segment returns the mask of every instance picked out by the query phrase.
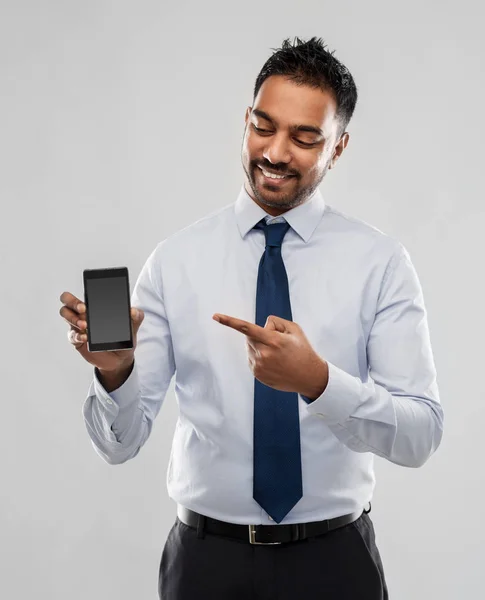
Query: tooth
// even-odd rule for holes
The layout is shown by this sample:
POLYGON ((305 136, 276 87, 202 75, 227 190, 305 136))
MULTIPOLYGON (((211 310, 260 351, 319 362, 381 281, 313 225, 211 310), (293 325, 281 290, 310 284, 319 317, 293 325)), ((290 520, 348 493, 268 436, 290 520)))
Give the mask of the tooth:
POLYGON ((285 176, 280 176, 276 175, 266 172, 263 169, 263 173, 267 176, 271 178, 280 179, 287 177, 285 176))

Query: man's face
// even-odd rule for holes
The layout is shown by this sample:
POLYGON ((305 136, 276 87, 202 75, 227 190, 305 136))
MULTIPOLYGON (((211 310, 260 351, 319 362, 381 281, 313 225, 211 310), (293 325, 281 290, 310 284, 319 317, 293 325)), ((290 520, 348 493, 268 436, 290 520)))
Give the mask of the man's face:
POLYGON ((349 134, 344 132, 337 140, 338 124, 335 118, 337 106, 332 93, 297 85, 282 76, 270 76, 262 85, 252 107, 247 108, 245 119, 246 124, 241 154, 245 177, 245 190, 269 214, 277 216, 306 201, 320 184, 327 170, 333 167, 348 142, 349 134), (262 168, 272 173, 289 176, 284 179, 272 179, 264 175, 262 168), (316 129, 310 131, 300 127, 316 129))

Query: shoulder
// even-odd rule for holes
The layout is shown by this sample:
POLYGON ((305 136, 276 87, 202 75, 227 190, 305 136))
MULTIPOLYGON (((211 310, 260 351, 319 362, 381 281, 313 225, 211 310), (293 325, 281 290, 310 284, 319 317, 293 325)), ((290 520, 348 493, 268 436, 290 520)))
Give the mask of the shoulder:
POLYGON ((398 260, 400 256, 408 255, 408 251, 400 240, 363 219, 348 214, 332 206, 327 204, 325 208, 324 220, 322 221, 325 232, 331 231, 338 234, 344 244, 349 248, 356 252, 362 252, 367 250, 371 250, 378 253, 382 258, 386 262, 398 260))
POLYGON ((163 257, 179 257, 206 245, 215 236, 221 236, 221 232, 227 231, 229 222, 234 219, 234 203, 231 203, 215 210, 191 223, 171 234, 158 243, 153 252, 159 260, 163 257))

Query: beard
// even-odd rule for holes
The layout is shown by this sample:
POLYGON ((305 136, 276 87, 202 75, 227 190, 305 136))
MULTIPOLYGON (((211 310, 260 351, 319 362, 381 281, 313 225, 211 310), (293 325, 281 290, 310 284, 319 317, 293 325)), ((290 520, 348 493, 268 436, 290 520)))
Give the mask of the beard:
POLYGON ((256 199, 259 203, 269 207, 278 209, 289 210, 305 202, 315 191, 320 184, 328 169, 330 161, 330 158, 325 165, 323 171, 317 179, 306 185, 299 185, 299 175, 294 175, 291 179, 296 182, 296 189, 292 186, 294 185, 291 181, 287 183, 285 187, 291 188, 286 191, 283 186, 280 190, 275 186, 274 191, 265 189, 257 179, 261 170, 256 161, 250 161, 248 171, 243 162, 243 167, 253 194, 256 199))

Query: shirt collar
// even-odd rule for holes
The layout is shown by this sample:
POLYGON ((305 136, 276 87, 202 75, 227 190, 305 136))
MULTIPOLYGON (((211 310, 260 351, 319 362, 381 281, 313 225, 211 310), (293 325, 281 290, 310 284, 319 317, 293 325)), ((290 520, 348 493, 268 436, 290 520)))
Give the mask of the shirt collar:
MULTIPOLYGON (((293 230, 307 243, 317 226, 320 222, 324 214, 326 203, 318 187, 312 195, 302 204, 289 210, 281 215, 290 225, 293 230)), ((248 194, 243 183, 234 207, 236 220, 240 233, 243 238, 260 220, 269 215, 248 194)))

